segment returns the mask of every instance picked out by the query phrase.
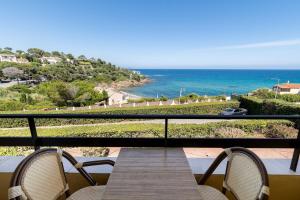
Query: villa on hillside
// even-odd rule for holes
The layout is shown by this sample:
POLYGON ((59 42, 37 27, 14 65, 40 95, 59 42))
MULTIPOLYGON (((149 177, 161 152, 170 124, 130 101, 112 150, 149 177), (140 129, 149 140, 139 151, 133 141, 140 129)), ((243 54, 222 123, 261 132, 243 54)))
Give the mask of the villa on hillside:
POLYGON ((17 62, 17 59, 15 55, 13 54, 0 54, 0 62, 17 62))
POLYGON ((40 60, 43 62, 47 62, 51 64, 55 64, 62 61, 62 59, 58 57, 42 57, 40 60))
POLYGON ((290 82, 282 84, 275 85, 273 86, 273 90, 274 92, 278 92, 278 94, 300 94, 300 84, 288 83, 290 82))
POLYGON ((28 63, 29 61, 25 58, 18 58, 13 54, 0 54, 0 62, 8 62, 23 63, 28 63))
POLYGON ((133 70, 132 73, 134 74, 141 75, 141 72, 139 71, 133 70))

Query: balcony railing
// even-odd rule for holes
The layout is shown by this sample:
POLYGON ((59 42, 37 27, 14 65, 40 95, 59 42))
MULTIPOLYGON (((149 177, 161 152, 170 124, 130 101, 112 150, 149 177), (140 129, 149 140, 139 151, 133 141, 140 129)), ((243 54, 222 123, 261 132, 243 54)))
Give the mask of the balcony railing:
POLYGON ((296 126, 299 131, 300 125, 300 115, 256 115, 234 116, 204 115, 133 115, 129 114, 125 115, 114 115, 92 114, 1 114, 0 118, 14 118, 27 119, 30 130, 31 137, 0 137, 0 146, 33 146, 36 150, 43 146, 79 147, 162 147, 198 147, 225 148, 235 146, 240 146, 250 148, 293 148, 294 150, 293 156, 291 162, 290 169, 296 172, 300 151, 300 132, 298 131, 297 138, 289 138, 285 139, 279 138, 177 138, 169 137, 168 132, 169 119, 247 119, 290 120, 296 123, 296 126), (40 119, 43 118, 69 119, 73 118, 88 119, 164 119, 164 137, 160 138, 132 138, 100 137, 39 137, 36 130, 35 119, 40 119))

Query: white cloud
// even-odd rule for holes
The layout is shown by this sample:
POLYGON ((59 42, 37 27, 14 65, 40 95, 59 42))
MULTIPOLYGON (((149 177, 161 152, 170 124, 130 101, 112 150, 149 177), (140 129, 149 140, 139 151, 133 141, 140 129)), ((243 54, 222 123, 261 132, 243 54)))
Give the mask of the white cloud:
POLYGON ((215 47, 214 49, 226 50, 235 49, 245 49, 260 48, 277 47, 289 46, 293 46, 300 45, 300 39, 296 39, 292 40, 286 40, 274 41, 268 42, 252 43, 236 45, 226 46, 215 47))

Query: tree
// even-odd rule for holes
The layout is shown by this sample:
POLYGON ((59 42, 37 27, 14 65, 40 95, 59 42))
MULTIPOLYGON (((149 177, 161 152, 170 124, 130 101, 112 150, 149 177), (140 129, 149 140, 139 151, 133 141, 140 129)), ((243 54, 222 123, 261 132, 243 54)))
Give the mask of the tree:
POLYGON ((18 55, 15 55, 19 58, 25 58, 25 52, 21 50, 16 50, 16 54, 18 55))
POLYGON ((102 93, 103 99, 106 99, 104 100, 108 99, 108 95, 107 91, 103 90, 102 93))
POLYGON ((22 103, 26 103, 27 101, 27 95, 24 93, 22 93, 20 97, 20 102, 22 103))
POLYGON ((38 48, 31 48, 26 51, 32 56, 36 58, 40 58, 44 55, 44 51, 38 48))
POLYGON ((24 93, 22 93, 20 98, 20 102, 23 103, 31 104, 31 106, 34 102, 33 98, 31 96, 24 93))
POLYGON ((0 70, 0 79, 4 77, 2 70, 0 70))
POLYGON ((52 56, 50 55, 52 54, 48 52, 44 52, 43 56, 48 57, 52 56))
POLYGON ((10 47, 4 47, 4 50, 8 51, 12 51, 12 48, 10 47))
POLYGON ((29 85, 25 85, 21 84, 19 85, 14 85, 10 87, 7 88, 8 90, 17 92, 23 94, 30 94, 32 92, 29 85))
POLYGON ((67 54, 66 57, 71 60, 74 60, 74 56, 71 54, 67 54))
POLYGON ((20 76, 24 74, 23 70, 19 70, 18 68, 14 67, 8 67, 3 69, 2 68, 2 72, 4 76, 12 79, 15 78, 19 81, 20 76))
POLYGON ((71 100, 75 99, 79 91, 79 88, 73 85, 68 85, 66 89, 66 93, 69 100, 71 100))
POLYGON ((21 57, 21 54, 22 56, 25 52, 21 50, 16 50, 17 55, 20 57, 21 57))
POLYGON ((87 58, 83 55, 81 55, 77 58, 80 60, 87 60, 87 58))
POLYGON ((52 51, 52 56, 59 57, 61 57, 61 53, 57 51, 52 51))
POLYGON ((20 50, 16 50, 16 53, 19 55, 24 54, 24 51, 20 50))

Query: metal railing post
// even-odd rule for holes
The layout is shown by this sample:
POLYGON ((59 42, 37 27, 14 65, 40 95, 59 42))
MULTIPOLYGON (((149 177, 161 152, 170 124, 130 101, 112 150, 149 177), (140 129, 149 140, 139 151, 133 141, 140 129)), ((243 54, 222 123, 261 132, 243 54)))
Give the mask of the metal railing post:
POLYGON ((168 118, 165 118, 165 133, 164 137, 165 141, 165 147, 169 146, 168 145, 168 118))
POLYGON ((28 117, 28 122, 29 126, 32 139, 34 147, 35 151, 36 150, 40 149, 40 147, 37 142, 38 137, 37 134, 35 123, 34 118, 32 117, 28 117))
MULTIPOLYGON (((291 162, 290 169, 294 171, 294 172, 296 171, 299 159, 300 151, 300 146, 296 147, 298 148, 294 148, 294 150, 291 162)), ((295 121, 297 130, 298 128, 298 132, 297 139, 299 145, 300 139, 300 121, 298 120, 295 121)))

